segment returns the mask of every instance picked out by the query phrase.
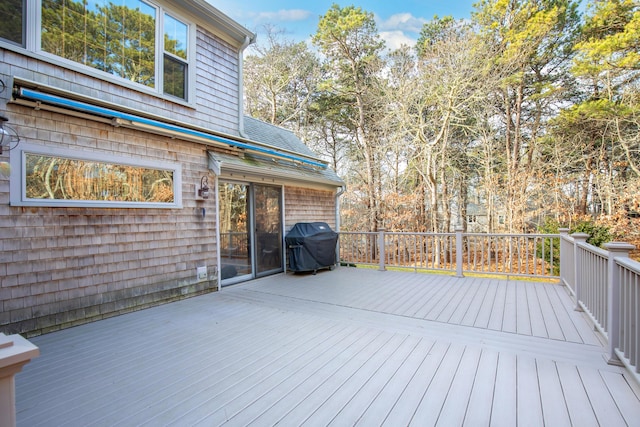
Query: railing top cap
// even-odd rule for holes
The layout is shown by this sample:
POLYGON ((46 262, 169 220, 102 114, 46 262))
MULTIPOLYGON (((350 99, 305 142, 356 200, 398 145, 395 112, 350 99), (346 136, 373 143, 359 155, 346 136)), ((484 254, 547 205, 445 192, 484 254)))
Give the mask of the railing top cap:
POLYGON ((578 232, 570 235, 574 238, 578 238, 579 239, 583 238, 585 239, 590 237, 590 235, 586 233, 578 232))
POLYGON ((608 242, 610 243, 606 243, 602 246, 609 251, 631 251, 635 249, 636 247, 635 245, 624 242, 608 242))

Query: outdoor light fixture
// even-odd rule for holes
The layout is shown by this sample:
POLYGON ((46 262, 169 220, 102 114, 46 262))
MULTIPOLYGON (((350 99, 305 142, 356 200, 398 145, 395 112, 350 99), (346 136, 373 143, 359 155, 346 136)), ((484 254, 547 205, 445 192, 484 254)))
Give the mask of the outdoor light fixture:
POLYGON ((200 188, 198 190, 198 196, 203 199, 208 199, 209 195, 208 178, 206 175, 201 178, 200 188))
POLYGON ((4 116, 0 116, 0 154, 4 153, 2 152, 3 148, 10 150, 16 147, 19 143, 20 139, 16 131, 12 128, 6 125, 6 121, 7 123, 9 119, 4 116))

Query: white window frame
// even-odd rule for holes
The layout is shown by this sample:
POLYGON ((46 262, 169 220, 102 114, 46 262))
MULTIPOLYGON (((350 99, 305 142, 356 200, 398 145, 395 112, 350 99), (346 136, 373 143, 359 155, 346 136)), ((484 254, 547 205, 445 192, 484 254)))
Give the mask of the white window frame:
POLYGON ((17 45, 6 40, 0 39, 0 47, 15 51, 25 52, 47 62, 116 84, 144 92, 192 107, 195 107, 196 57, 196 24, 182 15, 169 8, 167 8, 160 2, 152 0, 142 0, 156 9, 157 16, 156 23, 156 45, 155 70, 156 74, 155 87, 151 87, 122 78, 101 70, 41 50, 42 18, 42 0, 27 1, 25 12, 24 47, 17 45), (164 82, 163 62, 164 58, 164 17, 165 13, 182 22, 188 26, 188 38, 187 57, 184 61, 187 65, 186 100, 163 92, 164 82))
POLYGON ((10 206, 64 207, 122 208, 151 208, 178 209, 182 208, 182 168, 180 163, 157 161, 119 156, 101 152, 73 150, 22 142, 16 148, 10 151, 11 178, 10 183, 10 206), (117 164, 154 169, 169 170, 173 172, 173 183, 174 199, 173 203, 147 202, 94 201, 88 200, 69 200, 31 199, 26 197, 26 153, 80 160, 117 164))

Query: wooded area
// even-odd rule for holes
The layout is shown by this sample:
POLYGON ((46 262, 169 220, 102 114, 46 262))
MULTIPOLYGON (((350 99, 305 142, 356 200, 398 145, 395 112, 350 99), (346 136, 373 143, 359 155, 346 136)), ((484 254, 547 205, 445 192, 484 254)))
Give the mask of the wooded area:
POLYGON ((245 60, 245 107, 249 115, 291 129, 328 160, 347 184, 347 191, 342 197, 342 230, 376 231, 381 227, 393 230, 449 232, 458 224, 468 227, 472 223, 487 232, 524 232, 585 223, 610 229, 617 239, 636 241, 640 208, 640 5, 634 0, 594 0, 581 15, 578 0, 480 0, 469 21, 437 16, 423 27, 417 44, 389 52, 377 28, 372 14, 357 7, 333 5, 320 19, 311 45, 289 41, 272 27, 266 40, 259 42, 245 60))

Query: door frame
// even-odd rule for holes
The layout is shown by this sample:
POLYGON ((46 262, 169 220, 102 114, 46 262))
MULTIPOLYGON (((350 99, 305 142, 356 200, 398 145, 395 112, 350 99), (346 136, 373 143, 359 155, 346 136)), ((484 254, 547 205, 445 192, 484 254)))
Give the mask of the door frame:
POLYGON ((216 176, 215 182, 216 188, 216 217, 218 288, 219 291, 223 287, 270 275, 277 274, 285 271, 286 265, 286 249, 284 240, 285 222, 285 189, 284 185, 275 183, 267 183, 236 179, 216 176), (222 263, 221 254, 220 205, 220 186, 228 183, 248 186, 248 210, 247 214, 248 220, 250 255, 251 273, 222 280, 221 275, 222 263), (279 190, 280 224, 279 223, 280 241, 280 267, 258 273, 258 246, 256 243, 256 223, 255 186, 260 186, 276 188, 279 190))

